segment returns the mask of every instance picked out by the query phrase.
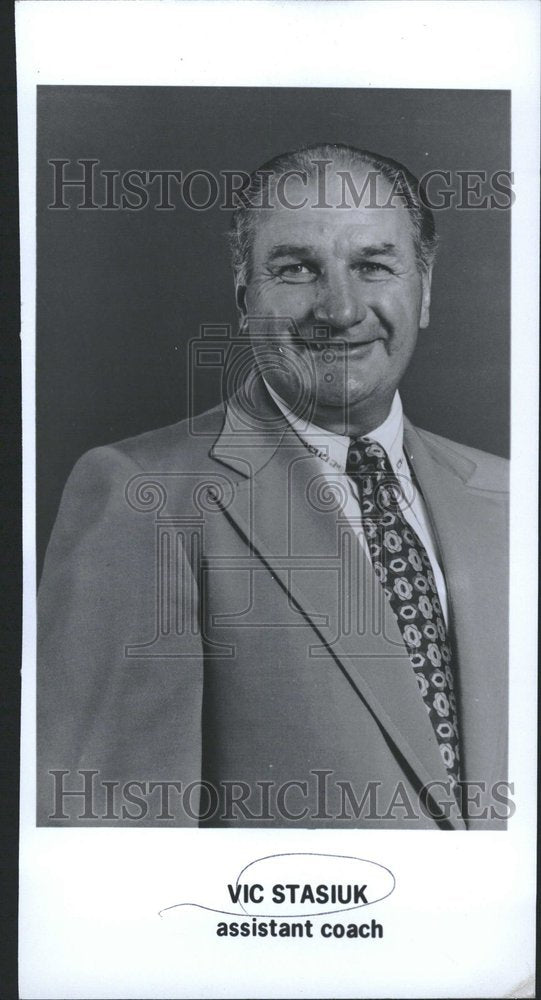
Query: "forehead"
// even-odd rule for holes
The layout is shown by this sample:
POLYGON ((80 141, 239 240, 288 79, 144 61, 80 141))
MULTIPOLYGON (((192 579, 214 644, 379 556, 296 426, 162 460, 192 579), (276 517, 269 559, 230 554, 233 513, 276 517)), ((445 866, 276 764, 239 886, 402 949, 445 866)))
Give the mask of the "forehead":
POLYGON ((338 165, 327 172, 324 188, 313 177, 306 181, 292 174, 280 187, 275 183, 269 197, 270 208, 255 211, 253 249, 255 259, 261 259, 277 245, 288 244, 308 245, 319 251, 338 255, 364 246, 391 243, 406 254, 415 253, 414 231, 409 211, 398 194, 393 196, 390 182, 382 175, 359 170, 349 170, 338 165))

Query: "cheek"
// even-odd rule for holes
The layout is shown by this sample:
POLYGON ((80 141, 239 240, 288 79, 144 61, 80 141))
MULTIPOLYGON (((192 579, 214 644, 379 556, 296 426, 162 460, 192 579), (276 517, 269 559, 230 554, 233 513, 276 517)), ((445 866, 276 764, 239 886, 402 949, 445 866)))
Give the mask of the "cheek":
POLYGON ((254 284, 248 286, 246 293, 246 304, 248 312, 253 315, 272 316, 285 316, 298 317, 305 316, 311 311, 313 295, 308 286, 278 285, 270 283, 254 284))
POLYGON ((391 325, 395 336, 401 339, 410 337, 412 331, 417 332, 421 314, 421 287, 416 285, 406 291, 402 289, 393 290, 381 296, 378 302, 374 302, 374 312, 379 315, 381 319, 391 325))

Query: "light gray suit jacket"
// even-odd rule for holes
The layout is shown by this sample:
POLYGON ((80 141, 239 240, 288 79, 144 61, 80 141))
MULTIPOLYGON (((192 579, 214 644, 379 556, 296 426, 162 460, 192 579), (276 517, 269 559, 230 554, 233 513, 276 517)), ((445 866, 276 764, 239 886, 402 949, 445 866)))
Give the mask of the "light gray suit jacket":
POLYGON ((197 825, 198 805, 210 825, 464 829, 504 828, 505 808, 489 789, 507 777, 507 462, 405 424, 405 450, 421 488, 441 555, 447 584, 457 675, 464 779, 486 786, 467 824, 460 816, 437 817, 437 810, 419 808, 418 790, 447 776, 394 616, 353 531, 325 490, 319 467, 259 384, 248 408, 239 397, 192 420, 88 452, 77 464, 66 487, 47 554, 39 601, 38 697, 38 823, 197 825), (54 801, 54 790, 83 787, 78 770, 94 771, 95 800, 85 814, 82 796, 54 801), (150 782, 172 781, 168 819, 150 782), (124 807, 105 805, 104 781, 115 782, 124 807))

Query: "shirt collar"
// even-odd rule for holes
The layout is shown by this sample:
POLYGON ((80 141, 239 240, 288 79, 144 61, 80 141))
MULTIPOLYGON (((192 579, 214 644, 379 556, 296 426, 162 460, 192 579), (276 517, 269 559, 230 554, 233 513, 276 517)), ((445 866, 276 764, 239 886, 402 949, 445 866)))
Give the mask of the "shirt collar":
MULTIPOLYGON (((306 446, 312 450, 316 449, 324 456, 331 466, 344 472, 346 467, 347 455, 351 441, 349 436, 337 434, 320 427, 303 418, 298 417, 264 379, 267 388, 272 398, 288 422, 306 446)), ((391 465, 395 471, 400 471, 404 463, 403 446, 403 410, 399 393, 396 390, 389 413, 383 423, 365 436, 379 443, 387 452, 391 465)))

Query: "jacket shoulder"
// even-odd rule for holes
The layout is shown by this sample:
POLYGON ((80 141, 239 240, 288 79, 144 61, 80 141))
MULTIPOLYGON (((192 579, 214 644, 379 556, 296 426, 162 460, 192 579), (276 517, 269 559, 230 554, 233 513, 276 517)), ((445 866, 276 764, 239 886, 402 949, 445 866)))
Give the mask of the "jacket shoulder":
POLYGON ((93 537, 103 530, 108 537, 124 529, 129 522, 130 513, 154 509, 153 503, 163 497, 185 504, 192 504, 194 475, 207 475, 212 462, 208 454, 223 421, 223 411, 219 406, 197 417, 110 444, 95 447, 84 453, 74 465, 63 490, 57 517, 48 552, 67 549, 79 544, 82 536, 93 537))
POLYGON ((224 405, 219 405, 194 417, 190 417, 176 423, 152 430, 124 439, 91 449, 80 458, 76 466, 126 467, 131 466, 142 472, 182 470, 197 466, 200 470, 202 462, 206 466, 208 454, 223 424, 224 418, 224 405))
POLYGON ((509 492, 509 460, 500 456, 451 440, 426 430, 417 428, 417 431, 431 452, 437 454, 438 459, 454 471, 466 476, 469 484, 477 488, 497 492, 509 492))

